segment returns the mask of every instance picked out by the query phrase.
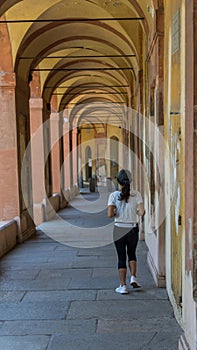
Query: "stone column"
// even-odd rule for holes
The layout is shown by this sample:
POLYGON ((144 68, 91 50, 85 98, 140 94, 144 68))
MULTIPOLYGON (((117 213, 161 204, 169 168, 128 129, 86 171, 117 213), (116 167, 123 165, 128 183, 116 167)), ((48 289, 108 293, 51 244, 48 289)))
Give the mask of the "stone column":
POLYGON ((74 128, 72 131, 72 156, 73 172, 72 170, 73 178, 73 185, 76 185, 77 183, 77 176, 78 178, 77 174, 78 170, 77 161, 78 152, 77 151, 77 128, 74 128))
POLYGON ((15 73, 6 72, 0 74, 0 145, 0 191, 1 195, 0 206, 0 220, 9 220, 19 215, 19 199, 18 176, 17 146, 16 129, 15 97, 15 73))
POLYGON ((43 110, 43 100, 40 98, 30 98, 30 121, 31 143, 32 170, 32 186, 33 208, 33 213, 35 225, 39 225, 44 219, 44 212, 43 207, 45 204, 46 193, 45 188, 45 170, 44 151, 43 128, 42 112, 43 110))
POLYGON ((64 178, 64 189, 72 187, 71 186, 71 178, 70 159, 70 137, 69 126, 69 122, 64 122, 63 125, 63 152, 64 178))
POLYGON ((52 172, 52 190, 53 194, 56 193, 60 193, 60 151, 59 142, 60 138, 59 127, 59 113, 51 113, 50 118, 50 122, 51 142, 51 152, 52 172))

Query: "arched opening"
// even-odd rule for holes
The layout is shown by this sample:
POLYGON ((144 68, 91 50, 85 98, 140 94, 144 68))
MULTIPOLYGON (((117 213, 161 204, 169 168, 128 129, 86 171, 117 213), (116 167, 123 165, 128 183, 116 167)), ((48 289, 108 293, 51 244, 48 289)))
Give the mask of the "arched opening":
POLYGON ((86 181, 90 181, 89 180, 92 176, 92 152, 90 146, 87 146, 85 150, 85 173, 86 181))
POLYGON ((112 136, 110 139, 110 177, 113 179, 115 179, 117 175, 119 168, 119 140, 116 136, 112 136))

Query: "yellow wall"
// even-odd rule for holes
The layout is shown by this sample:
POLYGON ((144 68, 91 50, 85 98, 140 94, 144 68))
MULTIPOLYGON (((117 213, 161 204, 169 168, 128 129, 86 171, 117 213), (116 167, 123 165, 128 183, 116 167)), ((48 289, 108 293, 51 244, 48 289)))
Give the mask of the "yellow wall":
POLYGON ((119 140, 118 145, 119 143, 119 151, 118 158, 120 162, 119 168, 123 166, 122 162, 123 156, 123 144, 122 146, 123 139, 122 134, 122 130, 119 126, 113 125, 107 125, 95 124, 94 128, 89 124, 83 124, 80 130, 81 140, 80 149, 82 169, 83 178, 85 179, 85 165, 87 161, 86 158, 86 154, 85 154, 87 146, 89 146, 91 150, 92 156, 92 175, 98 174, 99 170, 98 169, 99 163, 101 167, 103 161, 105 164, 105 173, 106 177, 111 177, 110 168, 110 139, 115 136, 119 140), (105 160, 102 159, 105 158, 105 160))
POLYGON ((175 0, 173 1, 165 1, 165 34, 164 65, 165 69, 164 74, 164 120, 165 140, 169 148, 169 154, 166 154, 165 161, 165 174, 166 197, 166 211, 169 209, 166 221, 166 279, 168 292, 175 309, 175 313, 178 319, 182 324, 182 308, 181 303, 183 299, 183 287, 185 259, 184 255, 185 247, 185 231, 184 226, 185 222, 184 215, 184 186, 185 180, 184 165, 185 153, 184 155, 185 141, 184 135, 185 115, 185 47, 184 42, 185 34, 185 6, 184 1, 175 0), (176 14, 179 19, 179 24, 174 22, 176 14), (177 39, 180 44, 176 45, 177 39))

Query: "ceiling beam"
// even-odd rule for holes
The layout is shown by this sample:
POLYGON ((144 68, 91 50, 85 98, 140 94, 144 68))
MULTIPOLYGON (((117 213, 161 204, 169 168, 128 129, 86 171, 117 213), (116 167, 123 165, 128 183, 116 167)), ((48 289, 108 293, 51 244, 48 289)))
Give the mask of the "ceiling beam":
POLYGON ((130 17, 122 18, 124 17, 116 18, 107 17, 105 18, 73 18, 55 19, 28 19, 24 20, 20 19, 16 20, 1 20, 0 23, 48 23, 53 22, 51 23, 57 22, 63 24, 63 23, 82 22, 88 22, 107 21, 138 21, 143 20, 146 18, 144 17, 130 17))
POLYGON ((81 56, 77 55, 67 56, 35 56, 19 57, 19 59, 27 59, 25 60, 31 59, 35 59, 33 58, 40 59, 60 59, 81 58, 79 59, 88 58, 121 58, 136 57, 136 55, 134 54, 126 55, 126 54, 124 55, 91 55, 81 56))
MULTIPOLYGON (((120 105, 118 104, 122 104, 126 105, 126 103, 121 101, 110 101, 110 103, 107 99, 105 103, 109 103, 114 105, 110 107, 99 107, 100 108, 104 109, 108 108, 112 109, 110 108, 124 108, 121 106, 113 106, 117 104, 120 105)), ((68 102, 60 103, 60 105, 74 105, 76 106, 85 105, 83 104, 87 105, 86 99, 85 101, 80 102, 80 100, 78 104, 78 102, 72 103, 68 102)), ((94 103, 96 102, 98 101, 94 101, 94 103)), ((88 104, 90 103, 89 101, 88 104)), ((98 108, 98 106, 96 107, 98 108)))
POLYGON ((74 86, 70 85, 72 86, 46 86, 45 89, 59 89, 70 88, 74 89, 85 88, 93 88, 91 89, 96 88, 120 88, 129 87, 129 85, 94 85, 90 86, 92 85, 86 85, 74 86))
POLYGON ((109 92, 105 91, 107 92, 86 92, 72 93, 68 93, 68 95, 65 91, 65 93, 55 93, 52 95, 57 95, 62 96, 66 95, 67 96, 77 96, 83 94, 81 95, 97 94, 105 94, 110 95, 117 94, 119 95, 124 94, 128 95, 127 94, 126 92, 109 92))
POLYGON ((100 67, 96 68, 45 68, 31 69, 31 71, 100 71, 117 70, 135 70, 131 67, 114 68, 103 68, 100 67))

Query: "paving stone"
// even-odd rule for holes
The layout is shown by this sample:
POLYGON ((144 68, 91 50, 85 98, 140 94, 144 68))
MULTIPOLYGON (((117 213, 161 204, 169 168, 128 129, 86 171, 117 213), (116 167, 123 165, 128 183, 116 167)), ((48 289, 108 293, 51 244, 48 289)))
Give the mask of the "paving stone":
POLYGON ((9 270, 20 270, 24 269, 25 270, 36 269, 40 269, 43 267, 48 266, 47 262, 48 258, 47 258, 45 263, 43 262, 37 261, 35 257, 34 261, 14 261, 10 260, 4 261, 4 259, 1 263, 1 269, 2 271, 9 270))
POLYGON ((64 253, 64 255, 59 255, 61 254, 56 253, 56 255, 51 255, 48 259, 48 263, 61 263, 68 262, 75 259, 75 255, 72 254, 74 253, 67 252, 69 253, 64 253))
POLYGON ((54 335, 52 338, 48 347, 48 350, 79 350, 77 349, 84 350, 104 350, 102 349, 111 350, 119 350, 123 348, 129 350, 129 349, 134 350, 141 350, 142 348, 147 350, 146 344, 150 342, 153 337, 155 333, 154 332, 143 333, 143 337, 139 338, 139 333, 117 333, 112 335, 106 334, 97 334, 90 336, 85 334, 80 337, 76 336, 76 337, 61 335, 54 335))
POLYGON ((124 300, 101 301, 90 301, 72 302, 66 319, 78 319, 99 318, 119 319, 122 314, 125 320, 129 320, 135 318, 144 319, 148 320, 150 318, 159 317, 157 316, 166 317, 164 316, 172 317, 173 313, 172 308, 168 301, 160 300, 156 300, 152 303, 150 303, 145 300, 129 300, 126 295, 119 295, 124 300))
POLYGON ((148 321, 139 319, 138 318, 131 320, 120 320, 100 319, 98 320, 97 329, 97 333, 101 333, 132 332, 137 332, 141 333, 146 332, 152 332, 153 330, 156 332, 170 332, 179 336, 180 334, 180 328, 173 318, 167 317, 156 317, 154 318, 149 318, 148 321))
POLYGON ((73 251, 76 252, 77 255, 77 253, 76 249, 67 245, 59 243, 56 247, 55 250, 55 251, 59 252, 60 251, 67 251, 65 252, 69 251, 73 251))
POLYGON ((49 342, 50 338, 49 336, 1 336, 0 341, 0 350, 23 350, 21 349, 28 350, 46 350, 46 348, 49 342))
POLYGON ((24 244, 19 246, 21 251, 25 251, 24 252, 28 251, 32 252, 32 253, 36 251, 39 252, 55 251, 58 245, 59 247, 59 242, 56 242, 52 240, 50 240, 50 242, 43 241, 43 243, 39 237, 35 243, 30 237, 30 240, 24 242, 24 244))
POLYGON ((69 289, 99 289, 114 289, 116 285, 116 279, 112 276, 105 277, 103 276, 104 277, 90 278, 84 278, 72 279, 69 285, 69 289))
MULTIPOLYGON (((165 289, 157 289, 159 290, 145 288, 135 289, 131 287, 129 285, 127 286, 129 293, 127 296, 128 299, 141 300, 147 300, 151 301, 158 300, 168 300, 168 296, 165 289)), ((120 295, 114 291, 115 289, 118 285, 118 279, 117 281, 117 285, 115 286, 114 284, 113 292, 110 290, 98 290, 97 299, 98 300, 120 300, 120 295)))
POLYGON ((98 265, 98 257, 94 257, 94 259, 91 258, 93 257, 86 257, 84 258, 80 257, 76 257, 72 263, 72 268, 89 268, 91 265, 92 269, 93 267, 97 267, 98 265))
POLYGON ((67 257, 71 258, 77 256, 77 251, 73 249, 71 250, 56 250, 50 253, 50 257, 60 257, 62 258, 67 257))
POLYGON ((22 244, 18 245, 14 248, 15 249, 11 251, 5 256, 8 257, 17 256, 31 254, 52 252, 55 251, 56 247, 57 247, 57 243, 55 243, 52 241, 54 243, 49 243, 45 242, 44 244, 40 242, 41 243, 35 243, 32 241, 26 241, 22 244))
MULTIPOLYGON (((40 226, 46 234, 50 236, 55 240, 69 246, 80 248, 85 248, 89 247, 90 248, 101 247, 107 245, 112 242, 112 234, 109 226, 105 226, 100 228, 95 226, 95 224, 93 228, 86 228, 83 224, 80 228, 76 225, 71 225, 68 221, 58 220, 51 220, 50 222, 46 222, 41 224, 40 226)), ((79 218, 75 216, 75 222, 76 224, 79 218)), ((87 221, 87 216, 86 219, 87 221)))
POLYGON ((34 269, 36 270, 30 269, 32 270, 12 270, 6 271, 8 270, 3 271, 0 276, 0 281, 5 280, 11 280, 26 279, 30 280, 35 279, 38 274, 39 274, 40 270, 41 269, 34 269))
POLYGON ((53 291, 48 291, 38 292, 40 291, 32 292, 27 292, 24 297, 23 301, 27 302, 39 300, 40 302, 43 301, 43 303, 50 301, 64 301, 85 300, 95 300, 97 295, 97 291, 95 290, 84 290, 86 291, 80 290, 71 290, 59 291, 55 290, 53 291))
POLYGON ((72 259, 68 259, 67 261, 49 262, 40 262, 35 260, 34 262, 31 261, 23 263, 25 262, 14 262, 14 265, 12 261, 3 262, 1 263, 1 267, 3 271, 10 270, 18 270, 25 269, 23 270, 40 269, 46 269, 44 268, 54 269, 71 268, 73 264, 72 259))
POLYGON ((93 271, 92 276, 93 278, 100 277, 110 277, 112 276, 118 278, 118 269, 117 271, 114 267, 106 268, 108 267, 102 268, 98 267, 100 268, 94 268, 93 271))
POLYGON ((45 252, 36 253, 29 255, 22 255, 5 259, 2 266, 11 264, 11 262, 13 266, 16 264, 20 264, 21 262, 21 266, 24 264, 36 264, 41 263, 39 264, 51 262, 53 263, 57 261, 58 263, 60 262, 64 263, 65 262, 69 263, 76 255, 76 251, 75 253, 71 251, 60 252, 56 251, 57 252, 52 252, 48 251, 47 253, 45 252))
POLYGON ((115 263, 114 258, 105 258, 105 257, 101 259, 100 260, 98 256, 93 258, 91 256, 89 257, 83 257, 85 258, 79 257, 77 258, 73 261, 72 266, 74 268, 90 267, 107 267, 105 268, 111 267, 115 267, 116 265, 116 261, 115 263))
POLYGON ((18 301, 22 300, 23 296, 24 296, 25 292, 13 291, 0 291, 0 303, 5 302, 20 302, 18 301))
POLYGON ((79 249, 77 253, 77 256, 106 256, 110 255, 110 256, 114 254, 115 256, 115 249, 110 245, 102 247, 93 249, 94 248, 84 249, 79 249))
POLYGON ((42 269, 37 277, 37 279, 56 278, 78 278, 90 277, 92 274, 92 269, 42 269))
POLYGON ((90 334, 94 334, 96 330, 97 320, 92 320, 94 319, 88 320, 61 320, 55 319, 57 320, 34 320, 6 321, 0 329, 0 344, 1 342, 1 336, 4 335, 25 335, 23 336, 30 335, 50 335, 58 333, 59 334, 76 335, 83 335, 87 333, 90 334))
POLYGON ((0 289, 6 291, 10 290, 11 291, 15 290, 20 291, 24 291, 31 290, 29 291, 36 290, 63 290, 67 289, 68 286, 71 279, 69 277, 64 279, 58 278, 50 278, 49 276, 49 279, 45 279, 27 280, 21 280, 9 281, 5 280, 0 282, 0 289))
POLYGON ((146 349, 147 350, 178 350, 178 344, 180 335, 180 331, 176 335, 173 331, 173 334, 169 329, 169 332, 158 332, 152 340, 148 345, 146 349))
POLYGON ((47 262, 50 255, 48 257, 47 254, 40 255, 36 254, 27 255, 29 254, 26 255, 10 256, 9 255, 3 259, 3 265, 7 263, 12 263, 14 265, 16 263, 24 263, 22 264, 31 263, 38 262, 42 263, 43 262, 47 262))
POLYGON ((63 319, 66 317, 69 306, 69 302, 55 301, 53 303, 49 302, 41 302, 38 301, 34 302, 10 303, 6 302, 0 304, 0 317, 1 321, 4 320, 35 320, 53 319, 54 320, 59 319, 63 319))
MULTIPOLYGON (((106 255, 104 256, 100 256, 98 257, 99 265, 101 264, 99 263, 105 262, 107 264, 107 263, 112 264, 110 263, 114 264, 111 266, 117 268, 117 257, 113 255, 109 256, 111 255, 106 255)), ((105 267, 112 267, 110 266, 106 265, 105 267)), ((101 266, 102 268, 102 265, 101 266)))

